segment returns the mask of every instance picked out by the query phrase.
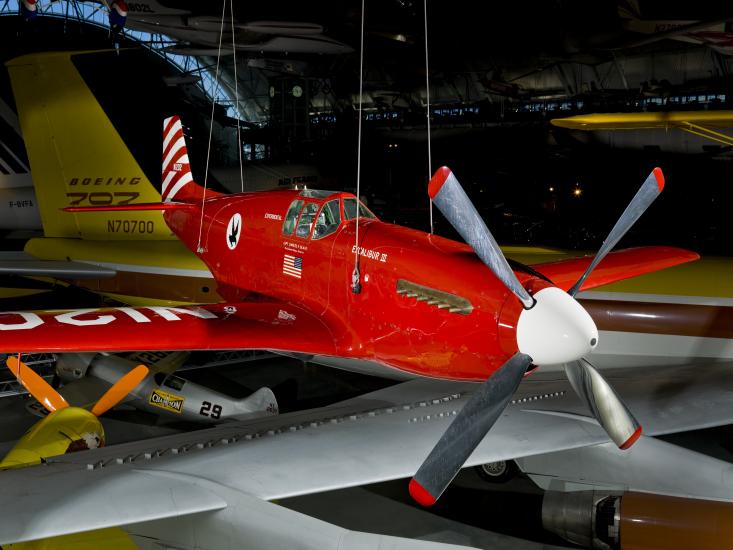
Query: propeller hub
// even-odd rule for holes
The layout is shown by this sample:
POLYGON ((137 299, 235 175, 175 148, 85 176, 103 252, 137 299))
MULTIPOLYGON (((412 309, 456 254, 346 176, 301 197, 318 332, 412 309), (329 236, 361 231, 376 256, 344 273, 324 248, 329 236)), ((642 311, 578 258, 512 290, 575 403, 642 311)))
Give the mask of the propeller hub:
POLYGON ((521 312, 517 323, 516 336, 519 351, 532 357, 533 363, 540 365, 547 364, 559 364, 577 360, 589 353, 598 345, 598 330, 593 320, 584 308, 570 295, 555 286, 544 288, 533 295, 536 301, 535 307, 521 312))

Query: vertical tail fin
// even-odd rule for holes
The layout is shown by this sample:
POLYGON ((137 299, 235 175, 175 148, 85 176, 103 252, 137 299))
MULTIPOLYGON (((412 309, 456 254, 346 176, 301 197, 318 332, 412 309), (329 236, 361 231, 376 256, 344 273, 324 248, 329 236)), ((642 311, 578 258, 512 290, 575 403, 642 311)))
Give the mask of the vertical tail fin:
POLYGON ((174 240, 160 211, 77 214, 60 210, 68 206, 114 205, 159 202, 161 196, 148 178, 75 65, 72 58, 89 54, 68 52, 31 53, 7 62, 21 129, 27 152, 36 193, 37 201, 45 236, 56 238, 79 238, 93 240, 174 240))
MULTIPOLYGON (((163 125, 162 183, 162 194, 163 202, 170 202, 174 200, 188 202, 202 199, 205 193, 204 189, 194 182, 190 167, 190 163, 181 121, 179 116, 175 115, 165 119, 163 125)), ((211 191, 206 191, 206 196, 210 197, 215 194, 211 191)))

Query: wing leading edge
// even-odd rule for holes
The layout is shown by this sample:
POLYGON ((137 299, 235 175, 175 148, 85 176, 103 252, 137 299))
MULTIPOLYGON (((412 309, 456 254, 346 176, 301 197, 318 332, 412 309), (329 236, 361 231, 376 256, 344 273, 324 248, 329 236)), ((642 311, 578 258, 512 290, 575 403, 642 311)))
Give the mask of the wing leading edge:
MULTIPOLYGON (((598 265, 585 281, 579 290, 582 291, 671 267, 699 259, 699 254, 679 248, 656 246, 632 248, 609 253, 598 265)), ((532 265, 532 268, 549 278, 555 285, 564 290, 568 290, 585 270, 592 260, 592 256, 576 258, 532 265)))

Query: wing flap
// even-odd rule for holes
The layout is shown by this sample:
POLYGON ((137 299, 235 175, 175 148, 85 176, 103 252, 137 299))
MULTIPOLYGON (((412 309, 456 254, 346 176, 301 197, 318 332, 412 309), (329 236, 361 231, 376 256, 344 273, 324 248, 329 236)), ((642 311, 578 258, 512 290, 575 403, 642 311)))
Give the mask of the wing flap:
POLYGON ((83 206, 73 206, 62 208, 64 212, 76 213, 91 212, 123 212, 132 211, 136 212, 143 211, 183 210, 196 210, 200 206, 192 203, 186 203, 161 202, 157 203, 138 203, 121 205, 83 206))
POLYGON ((135 308, 128 307, 36 312, 0 312, 0 349, 9 352, 80 352, 84 351, 121 352, 148 349, 171 351, 222 349, 265 349, 313 354, 333 355, 335 351, 334 339, 330 330, 321 319, 301 308, 279 302, 252 302, 232 304, 220 304, 195 307, 164 307, 154 306, 135 308))
MULTIPOLYGON (((582 285, 580 291, 587 290, 600 286, 660 270, 699 259, 699 255, 693 252, 678 248, 670 247, 637 247, 609 253, 599 264, 582 285)), ((556 285, 564 290, 568 290, 578 279, 593 259, 592 255, 584 257, 532 265, 532 267, 549 278, 556 285)))

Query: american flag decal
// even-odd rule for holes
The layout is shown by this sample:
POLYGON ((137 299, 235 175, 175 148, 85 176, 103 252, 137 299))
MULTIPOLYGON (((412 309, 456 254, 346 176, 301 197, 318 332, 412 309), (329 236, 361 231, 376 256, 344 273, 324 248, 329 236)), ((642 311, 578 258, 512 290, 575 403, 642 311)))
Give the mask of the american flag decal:
POLYGON ((290 276, 300 279, 302 274, 302 257, 292 256, 285 253, 283 261, 283 273, 290 276))

